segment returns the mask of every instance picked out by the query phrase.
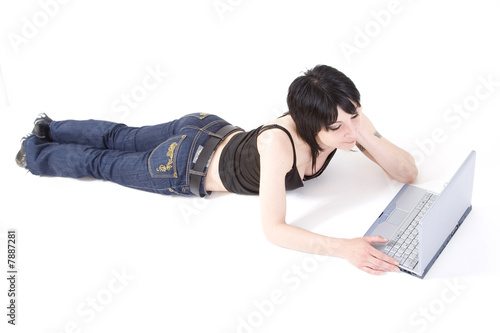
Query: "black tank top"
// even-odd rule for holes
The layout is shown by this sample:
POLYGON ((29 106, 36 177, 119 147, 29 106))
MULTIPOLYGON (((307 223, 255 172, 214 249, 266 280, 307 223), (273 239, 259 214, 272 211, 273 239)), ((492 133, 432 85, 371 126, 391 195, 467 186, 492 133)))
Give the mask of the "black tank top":
MULTIPOLYGON (((234 135, 226 145, 222 151, 219 165, 219 174, 224 187, 230 192, 241 194, 258 194, 260 183, 260 157, 257 146, 257 137, 264 131, 277 128, 282 130, 289 136, 293 149, 294 157, 292 169, 285 175, 285 186, 287 191, 295 189, 304 186, 296 165, 296 155, 295 148, 292 137, 286 128, 276 124, 261 126, 249 132, 241 132, 234 135)), ((328 157, 321 169, 313 175, 309 176, 303 176, 305 181, 318 177, 325 169, 334 155, 336 151, 335 149, 328 157)))

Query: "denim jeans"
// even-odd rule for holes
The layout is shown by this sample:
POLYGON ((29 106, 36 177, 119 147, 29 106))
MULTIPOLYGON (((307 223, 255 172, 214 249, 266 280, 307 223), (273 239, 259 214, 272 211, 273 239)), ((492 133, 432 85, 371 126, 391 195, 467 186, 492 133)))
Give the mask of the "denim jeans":
MULTIPOLYGON (((156 193, 167 194, 192 195, 189 186, 190 171, 194 165, 193 159, 213 133, 229 123, 217 116, 203 113, 194 113, 164 124, 140 127, 129 127, 123 124, 94 120, 78 121, 74 120, 60 121, 53 121, 50 126, 52 141, 43 140, 33 135, 26 139, 25 144, 27 165, 30 172, 36 175, 58 176, 75 178, 88 177, 110 181, 128 187, 156 193)), ((206 195, 203 177, 200 194, 206 195)))

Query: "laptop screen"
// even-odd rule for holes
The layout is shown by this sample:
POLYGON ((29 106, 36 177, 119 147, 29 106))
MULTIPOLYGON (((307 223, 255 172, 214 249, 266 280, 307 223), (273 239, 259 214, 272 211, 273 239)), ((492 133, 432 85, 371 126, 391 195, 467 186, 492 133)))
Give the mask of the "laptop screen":
POLYGON ((463 215, 471 206, 471 202, 474 174, 476 156, 476 152, 472 151, 439 196, 431 209, 421 223, 419 233, 419 256, 420 258, 417 271, 423 273, 429 264, 435 257, 442 246, 457 226, 463 215))

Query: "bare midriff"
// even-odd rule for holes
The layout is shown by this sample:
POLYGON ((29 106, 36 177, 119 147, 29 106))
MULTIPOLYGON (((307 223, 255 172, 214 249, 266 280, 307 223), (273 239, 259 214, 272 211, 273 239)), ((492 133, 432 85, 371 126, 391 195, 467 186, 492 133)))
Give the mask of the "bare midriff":
POLYGON ((208 168, 206 177, 205 182, 205 190, 209 191, 228 192, 224 186, 220 177, 219 172, 219 164, 222 151, 231 138, 236 134, 243 131, 240 131, 233 133, 226 137, 219 145, 216 149, 213 156, 208 168))

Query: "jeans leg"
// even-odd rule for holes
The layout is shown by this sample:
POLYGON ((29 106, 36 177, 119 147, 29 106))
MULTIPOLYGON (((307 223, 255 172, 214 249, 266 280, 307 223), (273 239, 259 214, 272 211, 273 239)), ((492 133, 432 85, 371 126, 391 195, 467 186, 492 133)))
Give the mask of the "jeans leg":
POLYGON ((98 179, 110 181, 125 186, 146 191, 165 194, 173 194, 176 189, 184 187, 180 179, 174 178, 157 178, 151 177, 148 167, 148 158, 151 152, 126 152, 115 150, 101 149, 75 144, 62 144, 55 142, 48 142, 31 135, 25 142, 27 165, 30 172, 36 175, 41 175, 76 178, 91 177, 98 179))
POLYGON ((148 151, 153 149, 158 145, 169 137, 175 134, 176 129, 176 121, 166 123, 152 126, 134 127, 130 127, 123 124, 115 123, 106 121, 92 120, 79 121, 75 120, 68 120, 64 121, 53 121, 50 126, 51 134, 54 142, 65 144, 78 144, 101 149, 110 149, 123 151, 136 152, 148 151))
POLYGON ((228 123, 218 117, 202 113, 188 115, 165 124, 135 128, 111 122, 91 120, 85 121, 55 121, 51 123, 51 131, 54 141, 50 142, 31 136, 25 140, 26 158, 28 169, 34 174, 78 178, 90 176, 99 179, 108 180, 129 187, 157 193, 190 195, 189 185, 190 173, 196 153, 216 131, 228 123))

